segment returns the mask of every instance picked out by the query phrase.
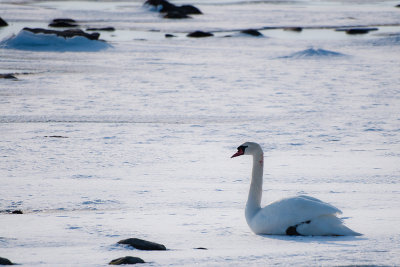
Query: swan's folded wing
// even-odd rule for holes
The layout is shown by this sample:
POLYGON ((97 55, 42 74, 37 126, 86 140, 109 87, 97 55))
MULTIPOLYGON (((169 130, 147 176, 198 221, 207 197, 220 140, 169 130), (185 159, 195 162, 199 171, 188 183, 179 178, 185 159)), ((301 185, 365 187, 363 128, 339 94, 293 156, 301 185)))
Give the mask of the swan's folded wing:
POLYGON ((332 214, 339 214, 343 213, 339 209, 328 203, 327 203, 315 198, 307 196, 299 196, 297 197, 291 198, 292 205, 302 212, 307 213, 314 216, 318 216, 332 214))
POLYGON ((322 201, 316 198, 308 196, 302 195, 293 198, 298 199, 307 200, 304 204, 308 207, 314 209, 318 209, 322 214, 320 215, 333 214, 340 214, 343 212, 342 211, 330 204, 322 201))
POLYGON ((266 225, 268 225, 268 232, 276 234, 284 234, 288 227, 297 225, 306 222, 323 215, 334 215, 342 213, 339 209, 329 204, 315 198, 306 196, 296 196, 298 197, 287 198, 274 202, 262 209, 257 215, 257 224, 261 223, 262 220, 267 220, 266 225))

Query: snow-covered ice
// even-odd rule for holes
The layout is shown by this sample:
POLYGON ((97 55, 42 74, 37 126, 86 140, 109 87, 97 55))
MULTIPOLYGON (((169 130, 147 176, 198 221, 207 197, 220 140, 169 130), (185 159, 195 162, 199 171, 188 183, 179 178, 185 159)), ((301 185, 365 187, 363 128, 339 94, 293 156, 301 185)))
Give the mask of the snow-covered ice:
POLYGON ((309 58, 313 58, 317 59, 327 57, 332 58, 345 56, 346 55, 336 52, 322 49, 318 49, 311 48, 297 52, 294 53, 284 57, 282 58, 290 58, 294 59, 309 58))
POLYGON ((16 49, 32 51, 53 51, 58 52, 73 51, 77 52, 80 51, 93 52, 103 50, 111 47, 105 42, 98 40, 91 40, 85 37, 81 36, 77 36, 69 38, 60 37, 54 34, 44 34, 42 33, 36 34, 32 32, 24 30, 22 30, 15 36, 13 36, 1 42, 0 43, 0 47, 6 49, 16 49))
MULTIPOLYGON (((205 13, 187 20, 168 20, 142 6, 142 1, 0 1, 1 17, 11 25, 0 29, 0 41, 5 40, 25 27, 45 27, 56 17, 69 17, 77 20, 81 28, 113 26, 116 32, 101 32, 101 38, 113 47, 96 52, 0 50, 0 73, 15 73, 18 80, 0 79, 0 182, 0 211, 23 210, 23 215, 0 212, 0 256, 27 266, 104 266, 113 259, 129 255, 143 258, 151 266, 267 266, 271 265, 314 266, 364 265, 395 266, 400 265, 400 198, 400 108, 399 47, 400 19, 396 1, 229 1, 207 0, 193 3, 205 13), (251 159, 230 160, 237 146, 246 141, 262 143, 265 155, 263 204, 285 197, 302 194, 319 198, 341 209, 346 226, 364 235, 360 237, 298 237, 254 235, 245 222, 244 211, 249 185, 251 159), (115 243, 132 236, 164 244, 169 251, 146 251, 130 250, 115 243), (347 26, 376 27, 380 30, 363 35, 349 35, 334 30, 347 26), (186 33, 196 30, 212 31, 216 37, 201 39, 186 38, 186 33), (265 37, 257 38, 237 34, 241 29, 259 29, 265 37), (322 55, 292 56, 309 51, 323 51, 322 55), (304 27, 302 32, 283 31, 282 27, 304 27), (325 50, 344 56, 326 56, 325 50), (164 38, 165 33, 174 34, 176 38, 164 38)), ((170 1, 183 5, 188 1, 170 1)))

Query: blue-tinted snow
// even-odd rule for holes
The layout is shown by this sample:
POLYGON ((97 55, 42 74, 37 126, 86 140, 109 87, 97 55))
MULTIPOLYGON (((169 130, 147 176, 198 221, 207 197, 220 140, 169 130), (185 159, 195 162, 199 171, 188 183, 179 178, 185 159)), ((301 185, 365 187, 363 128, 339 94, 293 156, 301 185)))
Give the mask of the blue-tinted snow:
POLYGON ((42 33, 36 34, 29 31, 21 30, 18 34, 0 42, 0 48, 7 49, 14 49, 34 51, 45 51, 64 52, 69 51, 84 52, 82 51, 90 52, 94 52, 106 49, 112 47, 104 41, 95 40, 91 40, 85 37, 81 36, 77 36, 70 38, 66 38, 58 36, 54 34, 44 34, 42 33))
POLYGON ((341 57, 345 56, 344 54, 337 52, 322 49, 318 49, 311 48, 297 52, 294 53, 287 56, 282 57, 282 58, 295 59, 309 58, 316 59, 330 58, 341 57))
POLYGON ((394 46, 400 46, 400 33, 396 33, 398 34, 391 34, 391 35, 375 39, 370 42, 374 45, 381 46, 389 46, 387 47, 394 46))

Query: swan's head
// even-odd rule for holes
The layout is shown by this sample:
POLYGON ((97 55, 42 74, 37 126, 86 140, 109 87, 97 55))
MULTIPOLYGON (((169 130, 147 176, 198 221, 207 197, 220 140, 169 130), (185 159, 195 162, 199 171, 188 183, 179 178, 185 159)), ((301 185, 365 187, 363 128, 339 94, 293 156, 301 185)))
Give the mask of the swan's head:
POLYGON ((238 151, 230 158, 232 158, 243 155, 254 155, 258 153, 262 153, 262 149, 260 145, 256 143, 252 142, 245 142, 237 148, 238 151))

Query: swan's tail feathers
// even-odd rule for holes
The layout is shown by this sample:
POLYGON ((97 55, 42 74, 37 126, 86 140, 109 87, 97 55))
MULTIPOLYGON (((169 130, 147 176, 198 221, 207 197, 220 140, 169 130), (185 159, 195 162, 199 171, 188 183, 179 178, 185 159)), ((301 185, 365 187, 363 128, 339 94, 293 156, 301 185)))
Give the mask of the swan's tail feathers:
POLYGON ((341 219, 333 215, 323 215, 311 220, 310 223, 304 224, 299 225, 296 230, 299 234, 304 235, 332 236, 358 236, 363 235, 352 230, 343 224, 341 219))
POLYGON ((345 226, 344 225, 345 229, 346 227, 347 233, 343 235, 350 236, 362 236, 362 234, 354 231, 349 228, 345 226))

